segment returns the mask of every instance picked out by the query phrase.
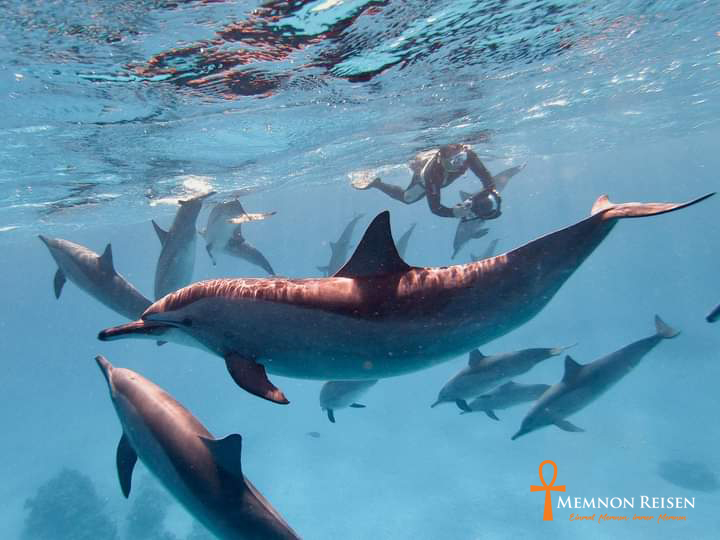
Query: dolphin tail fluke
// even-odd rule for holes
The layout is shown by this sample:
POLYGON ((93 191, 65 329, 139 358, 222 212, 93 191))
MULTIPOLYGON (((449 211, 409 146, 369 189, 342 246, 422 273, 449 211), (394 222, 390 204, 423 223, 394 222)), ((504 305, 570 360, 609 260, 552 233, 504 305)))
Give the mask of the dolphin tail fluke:
POLYGON ((665 339, 671 339, 677 336, 680 332, 671 327, 661 319, 659 315, 655 315, 655 324, 657 335, 665 339))
POLYGON ((456 399, 455 402, 459 409, 464 412, 468 413, 472 412, 472 410, 464 399, 456 399))
POLYGON ((128 499, 131 489, 133 470, 138 458, 137 454, 131 445, 125 433, 123 433, 118 445, 116 455, 116 462, 118 477, 123 495, 128 499))
POLYGON ((706 321, 710 323, 713 323, 720 319, 720 305, 719 305, 706 317, 706 321))
POLYGON ((331 423, 335 423, 334 409, 327 409, 327 414, 328 418, 331 423))
POLYGON ((217 266, 216 260, 212 252, 213 246, 212 242, 208 244, 206 244, 206 250, 210 258, 213 265, 213 266, 217 266))
POLYGON ((490 418, 496 421, 498 421, 500 420, 497 416, 493 410, 484 410, 485 414, 490 418))
POLYGON ((567 420, 560 419, 554 422, 557 427, 565 431, 570 432, 584 432, 585 430, 579 427, 567 420))
POLYGON ((636 218, 657 215, 670 212, 691 206, 700 202, 716 194, 713 192, 684 203, 640 203, 634 202, 617 204, 610 202, 606 194, 599 197, 593 206, 591 211, 591 215, 595 215, 602 214, 603 220, 630 218, 636 218))
POLYGON ((349 406, 352 408, 366 408, 366 405, 358 403, 353 403, 349 406))
POLYGON ((63 271, 59 267, 55 274, 53 282, 54 288, 54 292, 56 299, 59 299, 64 285, 66 282, 66 277, 63 271))
POLYGON ((269 381, 264 366, 252 360, 244 358, 237 355, 231 354, 225 357, 226 364, 228 371, 236 384, 245 390, 257 396, 272 402, 280 404, 288 404, 289 402, 281 390, 276 387, 269 381))

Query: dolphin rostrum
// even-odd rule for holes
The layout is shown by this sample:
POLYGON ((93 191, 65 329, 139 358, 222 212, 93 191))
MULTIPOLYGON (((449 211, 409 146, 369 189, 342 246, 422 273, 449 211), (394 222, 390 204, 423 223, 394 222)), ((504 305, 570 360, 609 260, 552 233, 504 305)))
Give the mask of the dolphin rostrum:
POLYGON ((480 395, 486 390, 527 372, 540 362, 554 356, 559 355, 570 347, 561 347, 557 348, 532 348, 491 356, 485 356, 478 350, 472 351, 469 355, 468 365, 459 372, 446 383, 440 391, 437 400, 431 407, 434 407, 443 402, 454 402, 463 410, 467 410, 468 406, 466 400, 474 398, 480 395))
POLYGON ((635 342, 604 357, 582 366, 568 355, 565 359, 565 371, 562 380, 549 388, 535 403, 523 420, 519 431, 513 436, 512 440, 546 426, 555 425, 564 431, 577 432, 585 431, 570 422, 566 418, 586 407, 634 369, 649 352, 663 340, 676 337, 679 333, 665 323, 656 314, 655 318, 656 334, 635 342))
POLYGON ((347 255, 349 250, 350 244, 354 229, 357 223, 365 214, 357 215, 347 224, 339 238, 336 242, 330 242, 331 254, 330 259, 327 265, 316 267, 327 276, 333 276, 347 260, 347 255))
POLYGON ((478 256, 471 254, 471 261, 476 262, 485 259, 490 258, 495 255, 496 249, 499 242, 498 238, 492 240, 485 250, 482 255, 478 256))
POLYGON ((327 412, 328 417, 331 422, 335 423, 334 411, 345 407, 362 408, 366 406, 356 402, 357 399, 367 392, 370 388, 376 384, 379 380, 375 379, 373 380, 328 381, 322 386, 319 397, 320 405, 322 410, 327 412))
POLYGON ((273 539, 280 540, 298 539, 298 536, 244 475, 241 462, 242 437, 236 433, 218 440, 186 409, 161 388, 134 371, 115 367, 104 357, 98 356, 96 360, 108 384, 111 399, 121 424, 123 432, 116 452, 116 464, 121 489, 126 499, 130 494, 133 469, 138 459, 156 476, 165 487, 195 518, 220 539, 233 540, 273 539))
POLYGON ((191 282, 195 262, 196 228, 196 220, 201 210, 204 199, 214 194, 214 192, 209 192, 187 200, 179 201, 180 206, 177 212, 172 225, 168 231, 163 230, 153 219, 152 223, 162 246, 156 269, 154 290, 156 300, 171 292, 177 290, 191 282))
POLYGON ((100 255, 81 245, 66 240, 39 235, 40 239, 45 243, 58 266, 54 279, 54 290, 56 298, 60 297, 64 285, 67 279, 114 311, 132 320, 136 319, 153 303, 144 296, 120 274, 114 268, 111 244, 107 244, 104 253, 100 255))
POLYGON ((720 319, 720 305, 717 305, 706 318, 707 322, 713 323, 720 319))
POLYGON ((181 332, 222 358, 235 382, 250 393, 280 403, 288 403, 283 393, 268 380, 266 372, 290 377, 325 380, 363 380, 384 378, 420 370, 458 356, 510 332, 535 317, 622 218, 642 217, 674 211, 703 201, 709 195, 684 203, 638 203, 612 204, 604 195, 595 203, 591 216, 573 225, 540 238, 514 250, 483 261, 447 267, 411 267, 399 257, 392 239, 388 212, 381 213, 373 220, 352 257, 332 278, 293 279, 279 277, 211 280, 192 284, 153 303, 138 321, 100 331, 99 338, 104 341, 135 337, 175 341, 181 332))
POLYGON ((214 266, 216 261, 212 251, 221 250, 226 253, 246 260, 252 264, 262 267, 270 276, 275 274, 270 264, 260 251, 251 245, 244 239, 241 229, 243 223, 262 220, 272 216, 276 212, 258 213, 247 213, 238 199, 217 204, 210 212, 206 229, 200 233, 204 237, 206 244, 206 249, 214 266))
POLYGON ((516 405, 530 401, 534 401, 542 395, 550 386, 546 384, 522 384, 510 381, 502 385, 483 395, 479 396, 469 403, 465 409, 461 408, 461 414, 476 412, 484 412, 490 419, 499 420, 494 411, 501 409, 506 409, 516 405))
POLYGON ((413 223, 400 238, 397 244, 397 251, 401 258, 404 258, 410 238, 417 224, 418 223, 413 223))
MULTIPOLYGON (((458 222, 453 242, 453 251, 452 258, 454 259, 465 244, 472 239, 478 239, 488 234, 489 229, 483 227, 487 221, 480 219, 463 219, 458 222)), ((506 187, 510 179, 524 169, 526 164, 522 164, 505 170, 493 177, 496 190, 500 192, 506 187)), ((460 197, 461 201, 465 201, 469 199, 473 199, 483 193, 482 191, 471 193, 460 191, 460 197)))

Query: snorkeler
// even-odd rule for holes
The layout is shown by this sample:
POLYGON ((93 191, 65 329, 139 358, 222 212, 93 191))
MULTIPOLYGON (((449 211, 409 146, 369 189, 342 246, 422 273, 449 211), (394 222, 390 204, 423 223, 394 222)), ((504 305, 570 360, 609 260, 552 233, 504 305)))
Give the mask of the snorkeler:
POLYGON ((435 214, 442 217, 469 219, 479 218, 484 220, 495 219, 501 215, 501 199, 491 175, 470 146, 461 144, 441 145, 439 149, 421 153, 408 165, 413 172, 413 176, 408 187, 404 189, 398 186, 385 183, 378 177, 373 178, 369 175, 359 176, 352 180, 353 187, 360 190, 375 188, 395 199, 406 204, 412 204, 427 196, 429 208, 435 214), (469 169, 483 182, 484 190, 471 198, 465 200, 451 208, 441 205, 441 189, 448 186, 464 174, 469 169))

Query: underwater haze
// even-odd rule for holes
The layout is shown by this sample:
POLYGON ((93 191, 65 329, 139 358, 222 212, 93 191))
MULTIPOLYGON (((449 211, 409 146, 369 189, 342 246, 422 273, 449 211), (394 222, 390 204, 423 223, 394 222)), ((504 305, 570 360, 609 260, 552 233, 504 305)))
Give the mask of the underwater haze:
MULTIPOLYGON (((204 229, 214 204, 238 197, 246 213, 277 213, 242 225, 242 236, 265 256, 279 277, 320 277, 345 226, 359 214, 345 260, 376 215, 388 209, 395 241, 415 222, 404 258, 412 266, 467 264, 497 238, 499 254, 587 218, 597 197, 607 193, 612 201, 687 201, 718 189, 720 125, 720 3, 709 1, 402 1, 398 0, 45 2, 0 1, 0 288, 3 298, 0 332, 4 364, 0 418, 6 434, 1 450, 0 538, 24 540, 87 539, 199 540, 213 538, 139 462, 129 500, 122 496, 114 457, 122 429, 94 357, 101 353, 116 366, 134 370, 163 388, 195 415, 214 436, 243 435, 242 471, 302 539, 356 539, 607 538, 638 539, 719 538, 720 411, 720 326, 704 319, 720 301, 720 196, 663 216, 622 220, 535 318, 479 348, 485 356, 529 348, 574 346, 568 353, 583 365, 655 333, 655 314, 682 333, 652 350, 638 367, 570 420, 585 431, 577 434, 550 426, 512 441, 531 403, 497 411, 498 422, 481 413, 462 414, 454 402, 431 408, 444 384, 469 362, 466 354, 405 375, 382 379, 357 401, 367 407, 338 409, 332 424, 317 401, 323 381, 269 375, 291 403, 282 406, 253 396, 232 382, 222 358, 198 348, 143 340, 99 341, 97 332, 129 321, 68 281, 56 300, 53 285, 58 266, 37 235, 64 238, 101 254, 110 242, 116 270, 152 301, 160 244, 150 221, 170 228, 180 200, 215 191, 204 203, 196 228, 204 229), (407 206, 374 189, 354 190, 349 178, 370 172, 404 188, 412 175, 407 165, 416 154, 450 143, 469 144, 492 174, 526 163, 502 192, 502 215, 451 259, 457 219, 436 217, 423 199, 407 206), (529 491, 542 482, 537 469, 544 460, 553 460, 563 492, 552 492, 553 521, 542 520, 546 493, 529 491), (634 508, 558 508, 558 497, 635 499, 634 508), (691 508, 641 509, 641 496, 692 499, 691 508), (683 521, 657 521, 660 514, 686 517, 683 521), (629 521, 598 521, 606 513, 629 521), (631 520, 635 514, 655 517, 650 522, 631 520), (571 514, 595 517, 573 522, 571 514)), ((268 276, 266 270, 221 251, 214 266, 197 234, 192 279, 268 276)), ((564 353, 513 379, 519 383, 556 384, 564 377, 564 353)), ((443 204, 452 206, 483 186, 470 171, 441 192, 443 204)))

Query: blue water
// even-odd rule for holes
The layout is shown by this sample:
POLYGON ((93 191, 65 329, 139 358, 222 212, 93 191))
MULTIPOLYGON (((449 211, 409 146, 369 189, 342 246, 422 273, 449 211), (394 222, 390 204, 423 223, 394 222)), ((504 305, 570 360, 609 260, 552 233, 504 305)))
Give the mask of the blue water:
MULTIPOLYGON (((403 166, 416 152, 454 141, 470 142, 493 173, 526 161, 527 166, 504 191, 504 211, 487 236, 466 246, 454 262, 465 262, 497 237, 501 252, 586 217, 596 197, 607 192, 613 201, 683 201, 718 188, 720 124, 720 10, 715 2, 401 2, 40 2, 0 2, 0 230, 3 352, 0 538, 28 540, 29 499, 40 501, 37 514, 58 538, 189 538, 193 521, 140 465, 129 502, 122 497, 115 473, 115 450, 121 430, 93 356, 100 354, 155 381, 191 410, 215 435, 243 434, 243 471, 304 539, 638 538, 718 538, 720 492, 701 492, 673 485, 657 475, 660 462, 675 459, 700 462, 720 475, 718 328, 703 319, 718 302, 718 199, 666 216, 621 222, 538 316, 510 334, 482 347, 484 354, 578 343, 571 355, 584 364, 652 333, 655 312, 683 332, 678 339, 660 344, 633 373, 573 419, 586 433, 547 428, 511 442, 527 407, 499 411, 500 423, 479 414, 460 417, 452 404, 430 409, 440 387, 468 361, 465 356, 415 374, 383 380, 364 397, 365 409, 342 409, 330 425, 316 399, 322 382, 272 377, 293 403, 284 407, 256 399, 235 386, 218 357, 193 349, 144 341, 98 342, 97 331, 125 321, 69 282, 57 301, 51 288, 56 266, 36 233, 66 238, 99 252, 111 241, 117 270, 150 297, 159 247, 149 219, 168 227, 176 209, 172 200, 211 185, 220 198, 241 191, 248 212, 278 211, 271 219, 242 226, 247 239, 261 249, 281 276, 315 276, 347 221, 363 212, 354 241, 378 211, 390 209, 396 235, 418 222, 405 258, 413 265, 450 265, 455 221, 431 215, 424 200, 407 207, 375 191, 357 192, 347 185, 350 172, 381 167, 387 181, 404 185, 410 176, 403 166), (554 522, 542 522, 543 494, 528 492, 545 458, 558 463, 558 480, 573 497, 696 497, 680 523, 570 523, 570 510, 556 509, 554 522), (42 487, 66 467, 92 481, 99 509, 72 495, 41 496, 42 487), (155 503, 162 523, 133 529, 133 499, 144 495, 155 503), (48 502, 57 498, 79 511, 68 518, 48 502), (83 525, 89 513, 105 515, 99 526, 83 525)), ((194 278, 263 276, 262 270, 226 256, 214 268, 199 241, 194 278)), ((518 381, 555 383, 563 373, 561 356, 541 364, 518 381)), ((477 190, 478 183, 470 174, 442 192, 445 205, 456 203, 459 190, 477 190)))

